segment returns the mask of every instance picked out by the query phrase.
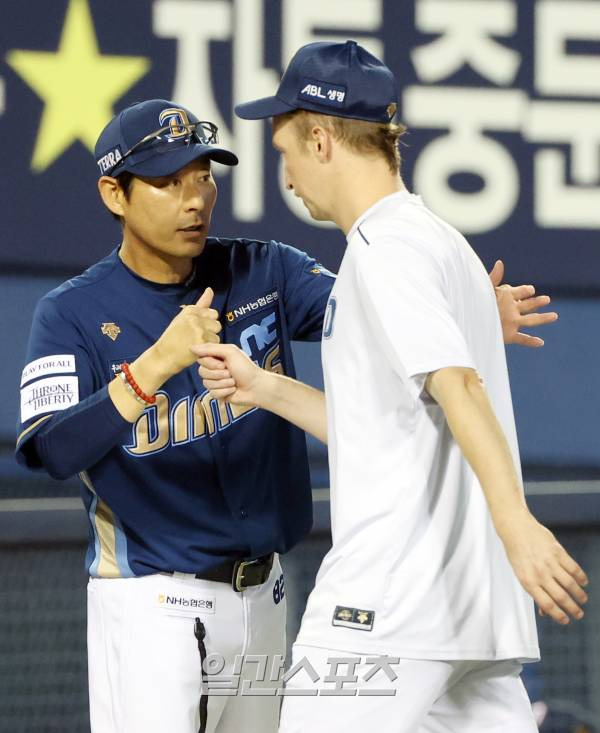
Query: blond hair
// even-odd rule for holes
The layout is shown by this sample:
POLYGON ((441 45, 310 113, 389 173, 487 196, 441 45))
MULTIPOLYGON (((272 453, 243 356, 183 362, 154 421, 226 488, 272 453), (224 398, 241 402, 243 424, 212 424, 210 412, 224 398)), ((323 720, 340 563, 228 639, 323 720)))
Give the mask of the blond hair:
POLYGON ((293 119, 300 143, 306 144, 310 138, 313 127, 318 125, 330 131, 334 138, 355 152, 370 155, 382 155, 387 162, 392 172, 396 173, 400 171, 401 159, 398 145, 400 137, 406 132, 406 127, 401 124, 372 122, 317 113, 300 109, 277 117, 278 120, 293 119))

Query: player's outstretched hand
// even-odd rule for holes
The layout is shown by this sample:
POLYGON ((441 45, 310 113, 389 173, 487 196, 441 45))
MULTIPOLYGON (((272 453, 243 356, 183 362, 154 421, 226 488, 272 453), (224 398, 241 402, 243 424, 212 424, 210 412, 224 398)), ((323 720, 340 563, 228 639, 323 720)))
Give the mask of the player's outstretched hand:
POLYGON ((259 367, 240 349, 236 346, 231 344, 203 344, 192 348, 199 362, 199 373, 203 380, 204 386, 209 390, 212 397, 237 404, 257 406, 257 389, 262 377, 267 373, 259 367))
POLYGON ((521 329, 535 327, 549 324, 557 320, 558 314, 554 312, 539 313, 539 309, 548 305, 551 301, 550 297, 546 295, 536 296, 534 286, 530 285, 513 286, 502 283, 504 275, 504 265, 502 261, 498 260, 489 274, 490 279, 495 289, 505 344, 516 344, 536 348, 544 345, 543 339, 523 333, 521 329))
POLYGON ((520 517, 510 519, 505 530, 500 532, 509 560, 521 584, 538 605, 541 615, 548 615, 560 624, 568 624, 570 618, 579 619, 583 617, 584 613, 581 606, 587 602, 588 597, 583 588, 588 585, 588 579, 584 571, 566 551, 549 530, 542 525, 525 509, 520 517))
POLYGON ((214 294, 211 288, 207 288, 194 305, 184 306, 167 327, 154 346, 153 349, 164 370, 170 375, 176 374, 195 362, 197 357, 190 347, 207 343, 219 343, 219 333, 222 327, 218 319, 218 311, 210 307, 214 294))

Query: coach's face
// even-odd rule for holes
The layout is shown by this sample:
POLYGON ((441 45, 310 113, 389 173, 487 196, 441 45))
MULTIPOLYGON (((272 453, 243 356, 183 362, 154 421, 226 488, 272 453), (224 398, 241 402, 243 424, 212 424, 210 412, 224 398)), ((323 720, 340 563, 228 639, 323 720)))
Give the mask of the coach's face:
POLYGON ((173 174, 158 178, 134 178, 128 199, 123 200, 124 236, 130 243, 154 250, 170 256, 187 258, 198 256, 203 250, 209 229, 211 216, 217 195, 217 188, 211 173, 209 158, 199 158, 173 174))
POLYGON ((313 141, 300 141, 294 118, 282 117, 276 117, 273 121, 273 129, 272 142, 273 146, 281 155, 283 162, 286 188, 293 191, 296 196, 300 197, 313 219, 326 221, 331 218, 327 211, 327 187, 323 185, 323 167, 312 149, 313 141))

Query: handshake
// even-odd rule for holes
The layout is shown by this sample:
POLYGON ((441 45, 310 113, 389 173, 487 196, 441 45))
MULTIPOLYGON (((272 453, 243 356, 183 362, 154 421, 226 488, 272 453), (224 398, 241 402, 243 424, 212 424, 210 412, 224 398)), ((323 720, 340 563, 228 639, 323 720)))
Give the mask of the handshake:
POLYGON ((274 375, 258 366, 240 349, 236 345, 228 344, 206 343, 191 347, 191 351, 197 356, 199 364, 199 373, 203 380, 204 386, 210 391, 211 397, 224 401, 242 405, 263 406, 270 391, 270 380, 274 375))
POLYGON ((200 364, 199 372, 212 396, 222 400, 243 404, 257 406, 255 391, 262 378, 270 375, 255 364, 239 349, 232 345, 221 345, 219 335, 222 329, 218 311, 211 307, 214 294, 212 288, 206 288, 196 303, 182 307, 150 350, 150 359, 154 366, 152 372, 160 372, 158 379, 160 383, 197 362, 200 364))
POLYGON ((327 419, 324 393, 310 386, 276 373, 260 368, 241 350, 236 345, 226 344, 206 343, 191 349, 198 358, 200 364, 199 373, 212 397, 237 404, 263 408, 288 421, 312 435, 322 442, 327 444, 327 419))
MULTIPOLYGON (((241 405, 263 408, 307 431, 323 442, 327 442, 327 423, 324 393, 310 386, 276 373, 260 368, 239 347, 229 344, 221 344, 219 334, 222 329, 217 310, 211 307, 214 294, 211 288, 207 288, 195 304, 184 306, 168 326, 154 345, 131 365, 141 377, 142 387, 151 394, 170 377, 197 362, 204 385, 216 399, 241 405)), ((121 413, 128 419, 135 420, 139 416, 137 404, 135 413, 128 409, 121 413)))
POLYGON ((195 304, 184 306, 167 327, 153 348, 156 359, 161 365, 167 376, 173 375, 192 365, 197 361, 200 365, 199 373, 212 396, 218 399, 242 405, 260 406, 258 402, 261 383, 269 381, 270 373, 260 368, 246 356, 244 352, 232 345, 221 344, 219 335, 222 329, 218 311, 211 307, 214 293, 210 287, 206 289, 195 304))

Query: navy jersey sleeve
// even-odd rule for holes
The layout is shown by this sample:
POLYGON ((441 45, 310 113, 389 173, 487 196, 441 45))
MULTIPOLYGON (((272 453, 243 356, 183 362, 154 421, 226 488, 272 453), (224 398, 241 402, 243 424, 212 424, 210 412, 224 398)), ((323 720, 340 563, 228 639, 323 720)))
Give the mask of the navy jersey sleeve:
POLYGON ((39 302, 34 315, 25 366, 22 373, 20 388, 20 413, 17 435, 16 457, 18 462, 30 468, 44 468, 55 477, 64 478, 86 468, 108 450, 115 442, 112 433, 120 433, 127 424, 119 414, 98 379, 83 336, 67 312, 61 311, 58 299, 45 297, 39 302), (94 436, 100 429, 109 439, 109 446, 99 445, 94 436))
POLYGON ((279 244, 278 248, 283 269, 283 302, 290 331, 290 337, 294 340, 318 341, 321 337, 323 320, 328 299, 335 280, 335 275, 326 269, 310 256, 291 246, 279 244))

